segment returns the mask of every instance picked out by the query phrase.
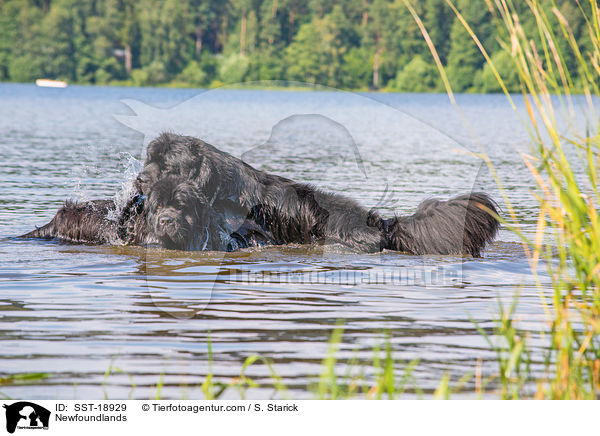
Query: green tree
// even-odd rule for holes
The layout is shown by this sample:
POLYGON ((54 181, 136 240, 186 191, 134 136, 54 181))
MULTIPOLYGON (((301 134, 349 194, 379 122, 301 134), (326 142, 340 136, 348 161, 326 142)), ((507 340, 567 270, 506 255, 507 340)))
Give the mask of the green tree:
POLYGON ((155 85, 164 83, 168 81, 169 77, 167 66, 161 61, 157 59, 152 62, 141 70, 145 73, 144 85, 155 85))
MULTIPOLYGON (((473 86, 473 81, 477 71, 483 66, 484 59, 479 49, 461 22, 456 18, 452 25, 450 36, 450 47, 448 57, 447 73, 454 92, 462 92, 471 90, 473 86)), ((493 46, 490 46, 489 41, 492 34, 492 26, 490 14, 487 8, 479 2, 475 2, 468 0, 458 0, 459 9, 464 18, 478 37, 483 43, 489 52, 493 52, 493 46)))
POLYGON ((40 23, 43 18, 43 12, 30 0, 10 0, 4 2, 0 1, 0 80, 29 81, 42 75, 40 58, 41 44, 41 34, 40 23))
MULTIPOLYGON (((508 91, 517 93, 520 89, 520 83, 518 71, 515 66, 515 62, 507 51, 502 50, 493 54, 491 61, 498 72, 508 91)), ((475 80, 476 88, 478 92, 491 93, 498 93, 503 91, 490 65, 486 62, 483 68, 477 74, 475 80)))
POLYGON ((11 57, 8 69, 8 75, 12 81, 19 82, 32 82, 43 75, 41 68, 34 58, 28 55, 17 57, 11 57))
MULTIPOLYGON (((420 30, 417 24, 407 8, 403 0, 395 0, 389 7, 389 13, 384 24, 384 30, 385 34, 384 38, 385 46, 383 53, 382 63, 383 69, 381 74, 383 83, 387 83, 388 80, 394 80, 400 70, 416 56, 420 55, 425 58, 431 56, 420 30)), ((416 13, 420 16, 424 15, 424 11, 422 2, 412 4, 416 13)))
POLYGON ((436 66, 425 61, 420 55, 416 55, 397 75, 394 81, 390 83, 389 89, 394 91, 405 92, 430 92, 437 90, 439 74, 436 66))
MULTIPOLYGON (((102 84, 128 79, 137 84, 156 84, 176 80, 200 86, 218 81, 265 80, 288 79, 356 89, 369 87, 408 90, 438 89, 426 81, 416 84, 415 77, 430 79, 431 55, 418 26, 406 6, 406 0, 341 0, 334 2, 323 0, 0 0, 0 80, 29 81, 42 76, 63 78, 73 82, 102 84)), ((484 65, 484 58, 445 0, 410 1, 426 27, 455 91, 498 90, 489 66, 484 65)), ((557 11, 566 18, 585 58, 589 58, 592 38, 580 8, 591 14, 592 3, 558 0, 541 4, 543 21, 547 23, 562 54, 570 80, 577 84, 582 71, 561 29, 557 11)), ((503 26, 496 26, 487 6, 488 0, 455 0, 455 4, 492 57, 502 67, 513 91, 517 86, 512 68, 498 41, 510 44, 503 26)), ((541 55, 542 65, 547 62, 535 19, 526 0, 512 0, 522 26, 541 55)), ((548 73, 560 79, 556 68, 548 73)))
POLYGON ((219 68, 219 77, 222 82, 227 83, 239 83, 243 82, 249 67, 249 57, 238 53, 235 53, 223 58, 219 68))
POLYGON ((369 50, 361 47, 352 47, 343 57, 343 63, 341 69, 340 83, 343 88, 354 89, 356 88, 367 87, 372 76, 373 66, 372 62, 373 58, 369 50))
MULTIPOLYGON (((182 71, 189 61, 189 54, 192 42, 185 36, 186 20, 184 4, 177 0, 168 0, 161 2, 154 0, 142 0, 140 8, 143 12, 140 13, 140 28, 142 40, 141 53, 141 64, 149 69, 152 64, 151 70, 165 75, 167 80, 182 71)), ((157 81, 150 76, 149 80, 157 81)))
POLYGON ((287 66, 286 75, 288 79, 313 83, 322 80, 321 65, 321 54, 319 48, 322 42, 318 32, 321 19, 316 19, 311 22, 302 25, 292 43, 287 47, 285 57, 286 55, 287 66))
POLYGON ((257 51, 249 60, 249 64, 247 80, 260 80, 264 81, 273 80, 284 80, 284 65, 281 59, 281 55, 273 49, 257 51))
POLYGON ((280 21, 281 12, 279 0, 266 0, 261 3, 259 14, 259 21, 260 25, 258 39, 263 50, 268 49, 282 42, 282 31, 280 21))
POLYGON ((202 69, 197 61, 190 61, 184 69, 179 75, 177 79, 185 83, 195 86, 202 86, 207 84, 207 75, 202 69))
POLYGON ((184 5, 180 0, 165 0, 162 6, 160 28, 162 37, 159 42, 160 52, 160 58, 169 74, 174 74, 180 72, 187 63, 188 41, 185 34, 186 23, 184 5))
POLYGON ((368 36, 366 39, 372 47, 373 55, 373 67, 372 86, 375 90, 381 86, 381 73, 380 69, 382 64, 382 56, 385 55, 385 49, 388 42, 385 37, 387 28, 386 19, 389 15, 389 3, 385 0, 376 0, 370 5, 368 14, 369 18, 366 31, 368 36))
POLYGON ((449 37, 453 21, 455 17, 454 13, 445 0, 425 0, 424 5, 424 24, 435 47, 442 62, 446 64, 450 46, 450 41, 449 37))
POLYGON ((76 80, 77 54, 77 46, 81 39, 81 35, 78 35, 82 25, 78 21, 78 16, 77 11, 79 6, 75 0, 57 0, 51 4, 49 12, 44 18, 42 25, 42 31, 46 37, 46 41, 42 49, 41 57, 45 75, 52 77, 64 79, 72 81, 76 80))
POLYGON ((256 12, 252 8, 252 3, 248 0, 238 0, 233 3, 233 13, 237 21, 236 27, 230 35, 224 51, 227 55, 237 51, 241 55, 249 55, 256 51, 258 43, 258 20, 256 12))
POLYGON ((288 79, 332 86, 337 86, 341 81, 343 57, 347 51, 344 41, 348 38, 347 22, 343 18, 343 12, 338 4, 331 13, 321 18, 315 18, 309 23, 302 25, 296 37, 286 50, 287 72, 288 79))
POLYGON ((194 56, 195 60, 200 61, 204 44, 204 40, 210 36, 212 23, 214 23, 218 16, 217 7, 216 9, 214 1, 198 0, 190 0, 187 9, 186 14, 188 18, 187 22, 187 34, 193 38, 194 44, 194 56))
POLYGON ((206 75, 206 82, 209 83, 216 78, 218 69, 218 63, 216 57, 207 51, 203 51, 201 55, 199 63, 199 67, 206 75))

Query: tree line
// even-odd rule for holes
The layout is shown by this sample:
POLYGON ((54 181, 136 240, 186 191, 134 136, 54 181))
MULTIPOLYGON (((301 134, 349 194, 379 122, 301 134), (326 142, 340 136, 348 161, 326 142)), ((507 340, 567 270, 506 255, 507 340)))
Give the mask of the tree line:
MULTIPOLYGON (((345 89, 383 89, 406 92, 427 92, 444 90, 429 48, 405 0, 149 0, 0 0, 0 81, 30 82, 38 78, 55 78, 81 84, 130 84, 144 86, 167 84, 202 87, 256 80, 284 80, 305 82, 345 89)), ((500 89, 492 72, 469 34, 445 0, 409 0, 413 10, 420 18, 438 52, 455 92, 496 92, 500 89)), ((512 91, 519 91, 519 80, 509 52, 510 44, 485 0, 455 0, 454 4, 480 39, 512 91)), ((575 0, 546 1, 550 27, 556 31, 557 43, 567 45, 552 7, 558 7, 584 51, 591 39, 580 6, 575 0)), ((520 16, 522 27, 534 29, 536 17, 528 11, 527 0, 511 0, 522 12, 520 16)), ((565 62, 574 82, 578 76, 576 59, 567 48, 565 62)))

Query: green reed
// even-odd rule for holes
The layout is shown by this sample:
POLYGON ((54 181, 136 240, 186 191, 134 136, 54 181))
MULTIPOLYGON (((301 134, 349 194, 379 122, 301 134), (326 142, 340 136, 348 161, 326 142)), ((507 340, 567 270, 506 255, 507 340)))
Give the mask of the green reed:
MULTIPOLYGON (((600 387, 600 223, 597 206, 600 202, 598 190, 599 147, 598 122, 592 99, 600 96, 600 9, 594 0, 575 2, 585 22, 586 38, 576 39, 568 21, 554 1, 527 0, 528 10, 519 12, 511 0, 484 0, 506 36, 501 44, 511 58, 520 78, 521 92, 528 113, 524 122, 531 138, 531 153, 522 156, 537 186, 532 195, 538 200, 539 210, 535 236, 530 239, 520 232, 517 219, 508 197, 504 194, 510 217, 502 219, 506 226, 521 237, 533 274, 537 274, 538 264, 543 263, 552 281, 552 296, 548 299, 540 281, 536 279, 548 324, 548 341, 545 376, 537 379, 535 392, 530 396, 525 390, 522 376, 508 377, 506 372, 519 362, 519 356, 527 350, 522 338, 516 339, 511 326, 513 322, 512 311, 500 315, 505 329, 497 332, 507 340, 509 356, 517 356, 508 362, 498 357, 501 398, 520 398, 524 397, 562 399, 598 398, 600 387), (584 133, 574 123, 575 107, 588 122, 584 133), (577 82, 565 59, 573 59, 579 77, 577 82), (584 95, 586 105, 577 106, 573 94, 584 95), (524 26, 527 17, 535 25, 524 26)), ((508 92, 501 75, 477 36, 451 0, 446 0, 483 55, 512 106, 516 110, 513 98, 508 92)), ((407 4, 426 40, 435 59, 439 58, 426 30, 407 0, 407 4)), ((452 91, 441 63, 436 62, 450 98, 454 102, 452 91)), ((501 190, 502 184, 491 162, 484 153, 479 153, 495 176, 501 190)))

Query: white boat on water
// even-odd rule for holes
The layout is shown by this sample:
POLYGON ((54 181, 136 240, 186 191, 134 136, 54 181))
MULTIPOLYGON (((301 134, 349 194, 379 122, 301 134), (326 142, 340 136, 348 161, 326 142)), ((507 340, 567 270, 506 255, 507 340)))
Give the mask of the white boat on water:
POLYGON ((67 87, 67 83, 63 81, 47 79, 37 79, 35 82, 36 85, 40 87, 62 88, 66 88, 67 87))

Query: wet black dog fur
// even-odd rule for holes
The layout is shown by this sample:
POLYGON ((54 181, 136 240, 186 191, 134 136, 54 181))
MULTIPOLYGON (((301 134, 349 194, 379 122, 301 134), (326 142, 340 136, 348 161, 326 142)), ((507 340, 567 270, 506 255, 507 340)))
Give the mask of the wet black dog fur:
POLYGON ((383 218, 377 211, 367 209, 347 197, 317 189, 313 186, 257 170, 244 162, 196 138, 164 132, 149 144, 145 164, 136 181, 137 193, 118 214, 115 204, 107 199, 83 203, 66 203, 50 223, 22 237, 57 238, 73 242, 95 243, 123 243, 133 245, 155 244, 168 249, 191 250, 234 250, 245 247, 266 245, 339 243, 355 251, 374 252, 386 249, 416 254, 465 254, 479 257, 486 246, 498 233, 497 206, 486 193, 469 193, 446 201, 430 199, 420 204, 414 215, 383 218), (110 214, 117 214, 117 219, 107 219, 110 214))

